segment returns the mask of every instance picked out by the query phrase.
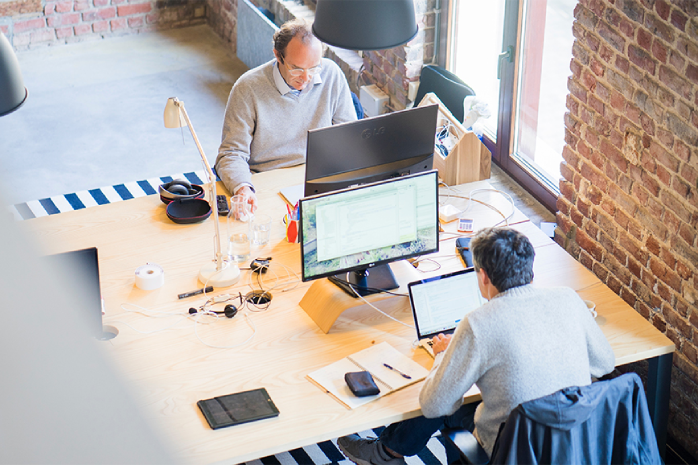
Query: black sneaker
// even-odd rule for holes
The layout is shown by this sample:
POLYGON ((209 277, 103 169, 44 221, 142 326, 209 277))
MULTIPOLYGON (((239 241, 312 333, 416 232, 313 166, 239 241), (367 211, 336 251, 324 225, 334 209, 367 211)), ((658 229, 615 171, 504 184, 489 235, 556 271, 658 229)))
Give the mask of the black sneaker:
POLYGON ((379 439, 373 438, 369 439, 365 439, 356 434, 352 434, 344 437, 338 438, 337 443, 344 455, 356 464, 361 465, 402 465, 406 464, 404 458, 396 458, 387 453, 382 446, 379 439))

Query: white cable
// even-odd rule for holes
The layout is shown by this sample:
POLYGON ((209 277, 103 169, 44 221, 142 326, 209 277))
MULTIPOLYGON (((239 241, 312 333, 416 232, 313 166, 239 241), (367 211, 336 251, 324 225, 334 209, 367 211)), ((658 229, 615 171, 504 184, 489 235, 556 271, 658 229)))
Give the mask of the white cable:
POLYGON ((372 308, 381 314, 401 324, 410 328, 415 329, 415 327, 411 325, 405 323, 384 312, 373 305, 356 291, 356 290, 353 286, 349 281, 349 273, 347 273, 346 281, 351 290, 355 293, 354 294, 362 300, 372 308))
POLYGON ((212 348, 221 349, 227 349, 239 347, 246 344, 251 341, 254 337, 256 333, 256 328, 253 322, 246 312, 244 313, 245 319, 248 324, 253 330, 252 334, 244 341, 240 343, 228 346, 219 346, 207 343, 202 339, 198 333, 199 315, 205 316, 209 313, 213 313, 217 319, 219 315, 212 312, 204 312, 202 313, 197 313, 194 322, 195 335, 200 342, 208 347, 212 348))

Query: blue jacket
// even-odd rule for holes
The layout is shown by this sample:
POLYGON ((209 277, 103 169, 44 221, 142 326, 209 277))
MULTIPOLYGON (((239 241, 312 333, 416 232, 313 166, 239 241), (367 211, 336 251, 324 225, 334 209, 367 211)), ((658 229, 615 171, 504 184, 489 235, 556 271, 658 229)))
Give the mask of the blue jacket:
POLYGON ((501 429, 493 451, 491 463, 523 464, 536 463, 579 464, 662 464, 641 381, 635 373, 629 373, 608 381, 597 382, 587 386, 566 388, 544 397, 524 403, 514 409, 501 429))

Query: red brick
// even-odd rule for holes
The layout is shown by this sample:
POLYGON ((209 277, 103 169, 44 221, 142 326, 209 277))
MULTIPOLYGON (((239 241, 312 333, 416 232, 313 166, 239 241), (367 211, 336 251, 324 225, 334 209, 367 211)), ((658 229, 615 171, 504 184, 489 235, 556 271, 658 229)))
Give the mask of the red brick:
POLYGON ((64 1, 62 2, 57 2, 55 7, 55 11, 58 13, 64 13, 72 11, 73 3, 72 1, 64 1))
POLYGON ((684 15, 681 11, 677 9, 673 9, 671 15, 671 24, 680 30, 685 31, 686 24, 688 19, 686 15, 684 15))
POLYGON ((689 245, 693 245, 695 241, 696 237, 696 231, 690 225, 686 224, 682 224, 679 230, 679 234, 689 245))
POLYGON ((671 173, 665 168, 661 165, 657 165, 657 169, 656 170, 658 179, 666 186, 670 186, 672 177, 671 173))
POLYGON ((595 260, 600 261, 603 257, 603 251, 601 247, 591 238, 582 230, 578 230, 576 238, 578 243, 580 247, 588 252, 595 260))
POLYGON ((99 7, 108 5, 110 0, 93 0, 94 4, 95 7, 99 7))
MULTIPOLYGON (((131 28, 136 28, 140 27, 144 25, 144 16, 132 16, 128 18, 128 26, 131 28)), ((391 95, 395 95, 394 89, 391 93, 389 89, 389 91, 391 95)), ((390 87, 392 83, 392 81, 388 83, 388 87, 390 87)), ((388 74, 390 73, 385 73, 388 74)))
POLYGON ((102 21, 97 21, 92 24, 93 31, 96 33, 102 32, 109 31, 109 21, 104 20, 102 21))
POLYGON ((639 28, 637 31, 637 41, 639 46, 643 49, 648 51, 651 49, 653 36, 651 33, 644 28, 639 28))
POLYGON ((663 63, 667 63, 667 59, 668 53, 667 47, 659 41, 655 41, 652 45, 651 51, 653 56, 658 60, 663 63))
POLYGON ((74 0, 74 10, 77 11, 82 11, 87 9, 91 7, 88 0, 74 0))
POLYGON ((79 24, 81 19, 81 13, 68 13, 70 14, 55 15, 48 18, 48 22, 49 26, 53 27, 73 25, 79 24))
POLYGON ((50 42, 56 40, 55 31, 48 29, 32 32, 30 34, 30 40, 32 44, 36 43, 45 42, 50 42))
POLYGON ((659 69, 658 76, 659 80, 667 86, 671 90, 677 93, 684 98, 690 98, 691 92, 691 86, 687 80, 666 66, 662 65, 659 69))
POLYGON ((685 281, 689 280, 693 277, 693 273, 687 265, 680 261, 677 261, 676 266, 677 273, 678 273, 681 278, 685 281))
POLYGON ((92 28, 90 24, 80 24, 74 27, 74 29, 75 35, 78 36, 88 34, 92 32, 92 28))
POLYGON ((69 37, 73 35, 73 28, 71 27, 63 27, 61 28, 56 28, 56 30, 55 30, 57 38, 62 39, 62 38, 69 37))
POLYGON ((655 8, 657 12, 662 19, 666 20, 670 17, 669 16, 671 10, 671 6, 670 5, 667 1, 663 0, 658 0, 655 4, 655 8))
POLYGON ((110 21, 110 23, 112 31, 114 31, 120 29, 126 28, 126 19, 124 18, 118 18, 110 21))
POLYGON ((36 18, 28 20, 22 21, 18 21, 14 23, 14 33, 18 33, 27 31, 32 30, 41 29, 46 26, 46 20, 43 18, 36 18))
POLYGON ((145 2, 147 3, 131 4, 118 7, 118 15, 119 17, 137 14, 149 13, 151 11, 152 7, 150 2, 145 2))

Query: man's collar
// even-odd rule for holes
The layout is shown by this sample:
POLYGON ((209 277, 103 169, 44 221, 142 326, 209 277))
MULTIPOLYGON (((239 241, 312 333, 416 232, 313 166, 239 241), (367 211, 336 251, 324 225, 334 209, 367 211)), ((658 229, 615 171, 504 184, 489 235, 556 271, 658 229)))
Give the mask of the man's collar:
MULTIPOLYGON (((277 88, 281 95, 284 95, 288 93, 296 90, 287 84, 281 74, 279 70, 279 62, 275 60, 272 72, 275 84, 277 88)), ((308 91, 312 86, 323 83, 322 82, 321 72, 314 75, 313 80, 310 85, 306 86, 300 93, 304 93, 308 91)))

